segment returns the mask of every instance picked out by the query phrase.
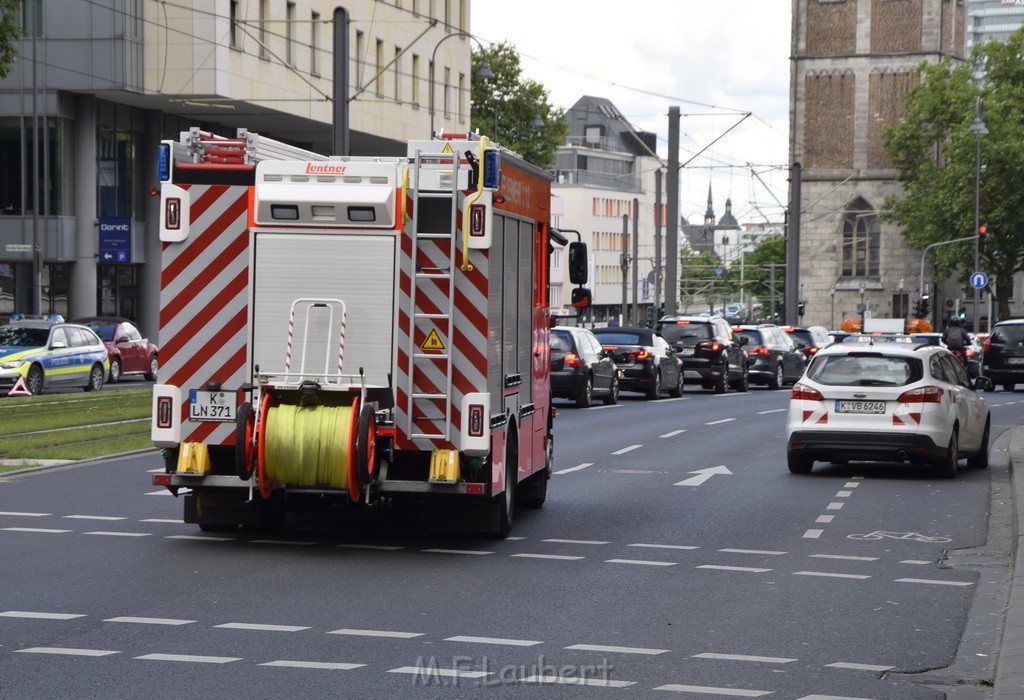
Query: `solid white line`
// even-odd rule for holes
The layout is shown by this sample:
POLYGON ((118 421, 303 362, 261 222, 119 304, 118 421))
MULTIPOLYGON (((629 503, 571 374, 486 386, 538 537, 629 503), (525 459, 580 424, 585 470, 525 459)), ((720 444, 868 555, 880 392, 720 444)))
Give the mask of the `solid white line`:
POLYGON ((701 548, 697 546, 677 545, 659 544, 637 543, 633 543, 626 546, 634 547, 653 548, 675 550, 695 550, 701 548))
POLYGON ((426 633, 418 633, 383 630, 359 629, 346 629, 344 628, 327 632, 331 634, 353 636, 377 637, 386 638, 409 639, 424 636, 426 633))
POLYGON ((671 684, 654 688, 654 690, 662 690, 676 692, 741 697, 760 697, 772 694, 773 691, 765 691, 703 686, 671 684))
POLYGON ((793 573, 795 575, 806 576, 829 577, 836 578, 855 579, 862 580, 871 578, 871 575, 864 575, 846 574, 825 572, 807 571, 798 571, 793 573))
POLYGON ((636 682, 626 681, 615 681, 610 679, 592 678, 569 676, 564 677, 560 676, 532 675, 521 679, 520 682, 525 683, 539 683, 592 686, 622 688, 637 684, 636 682))
POLYGON ((718 565, 700 565, 695 568, 702 569, 707 569, 731 571, 743 572, 760 573, 769 572, 773 570, 769 568, 739 567, 718 565))
POLYGON ((579 540, 550 538, 542 540, 544 542, 554 543, 575 544, 604 545, 611 543, 607 541, 579 540))
POLYGON ((732 422, 736 420, 735 418, 725 418, 727 419, 722 419, 705 423, 704 425, 709 426, 727 423, 732 422))
POLYGON ((241 660, 241 657, 230 657, 208 656, 190 655, 168 654, 155 653, 134 657, 134 659, 145 660, 185 662, 216 664, 224 664, 241 660))
POLYGON ((403 549, 405 548, 402 546, 376 545, 362 544, 340 544, 336 546, 340 548, 359 549, 371 550, 390 551, 395 551, 403 549))
POLYGON ((664 567, 677 565, 677 562, 656 561, 644 560, 616 559, 605 560, 605 563, 630 564, 653 566, 662 566, 664 567))
POLYGON ((460 642, 523 647, 539 645, 543 643, 542 641, 515 639, 468 636, 456 636, 445 638, 444 641, 460 642))
POLYGON ((448 554, 465 555, 474 555, 479 556, 493 554, 493 551, 475 550, 463 550, 453 549, 432 548, 420 550, 420 551, 426 553, 448 554))
POLYGON ((889 666, 865 664, 837 662, 835 663, 827 664, 826 667, 856 670, 863 670, 868 671, 883 672, 894 668, 893 666, 889 666))
POLYGON ((852 495, 852 491, 838 491, 835 497, 838 498, 848 498, 852 495))
POLYGON ((809 529, 804 532, 803 538, 813 539, 817 539, 825 532, 821 529, 809 529))
POLYGON ((259 665, 275 667, 298 668, 332 670, 350 670, 365 667, 366 664, 335 662, 320 662, 306 661, 284 660, 276 660, 276 661, 260 663, 259 665))
POLYGON ((0 516, 10 516, 33 517, 43 517, 51 515, 50 513, 22 512, 18 512, 0 511, 0 516))
POLYGON ((842 555, 818 554, 813 554, 809 557, 818 558, 854 561, 878 561, 879 558, 875 557, 854 556, 842 555))
POLYGON ((112 536, 119 537, 141 537, 152 536, 152 533, 126 532, 100 531, 89 531, 82 534, 89 535, 112 536))
POLYGON ((613 646, 582 644, 577 644, 564 647, 567 650, 574 650, 589 651, 611 653, 628 653, 644 655, 658 655, 667 653, 671 650, 665 649, 628 647, 622 646, 613 646))
POLYGON ((61 529, 35 528, 12 527, 8 528, 3 528, 4 531, 37 533, 58 534, 62 534, 72 532, 71 530, 61 529))
POLYGON ((149 519, 143 519, 139 522, 157 523, 176 524, 184 524, 184 520, 180 519, 151 518, 149 519))
POLYGON ((798 660, 794 658, 780 657, 771 657, 748 655, 727 654, 713 653, 702 653, 691 656, 691 658, 696 658, 720 660, 746 661, 751 662, 782 664, 791 663, 798 660))
POLYGON ((741 549, 731 549, 728 548, 716 550, 725 553, 753 554, 774 555, 784 555, 789 553, 784 551, 763 550, 741 549))
POLYGON ((926 560, 902 560, 898 563, 904 564, 915 565, 924 565, 934 563, 926 560))
POLYGON ((87 616, 83 614, 76 614, 54 613, 26 611, 6 611, 0 613, 0 617, 5 617, 31 619, 68 620, 87 616))
POLYGON ((307 546, 318 544, 318 542, 310 541, 287 540, 267 539, 255 539, 250 542, 254 544, 279 545, 307 546))
POLYGON ((118 521, 125 520, 125 517, 111 516, 102 516, 80 515, 66 515, 61 518, 70 519, 92 520, 107 521, 118 521))
POLYGON ((842 503, 837 502, 833 502, 828 505, 826 509, 829 510, 841 510, 844 504, 842 503))
POLYGON ((389 670, 388 673, 400 673, 421 676, 425 678, 442 677, 476 679, 490 675, 490 672, 480 671, 469 671, 437 668, 429 666, 408 666, 389 670))
POLYGON ((669 438, 686 432, 685 428, 679 430, 675 430, 665 434, 658 436, 661 438, 669 438))
POLYGON ((200 541, 223 542, 232 541, 236 539, 232 537, 218 537, 206 535, 173 535, 164 537, 167 539, 195 540, 200 541))
POLYGON ((835 516, 831 515, 822 515, 817 518, 815 522, 818 523, 827 524, 833 522, 835 516))
POLYGON ((643 444, 634 444, 616 451, 615 451, 610 454, 617 455, 621 455, 643 447, 643 444))
POLYGON ((577 466, 560 470, 553 472, 554 475, 564 474, 572 472, 581 470, 593 465, 593 463, 584 463, 577 466))
POLYGON ((215 625, 214 628, 262 631, 296 632, 311 629, 307 626, 274 625, 270 624, 240 623, 224 623, 226 624, 215 625))
POLYGON ((28 653, 94 657, 107 656, 121 653, 121 651, 77 648, 34 647, 17 650, 13 650, 17 653, 28 653))
POLYGON ((896 579, 895 582, 914 583, 940 585, 962 587, 972 586, 974 584, 970 582, 947 581, 911 578, 902 578, 900 579, 896 579))
POLYGON ((784 412, 788 410, 787 408, 780 408, 778 409, 774 409, 761 411, 757 412, 757 415, 762 415, 775 413, 780 412, 784 412))
POLYGON ((521 553, 510 555, 513 557, 542 559, 557 560, 572 561, 584 559, 586 557, 580 556, 557 555, 545 554, 521 553))
POLYGON ((140 617, 132 617, 124 616, 104 619, 103 622, 114 622, 176 626, 191 624, 195 623, 195 620, 164 618, 140 617))

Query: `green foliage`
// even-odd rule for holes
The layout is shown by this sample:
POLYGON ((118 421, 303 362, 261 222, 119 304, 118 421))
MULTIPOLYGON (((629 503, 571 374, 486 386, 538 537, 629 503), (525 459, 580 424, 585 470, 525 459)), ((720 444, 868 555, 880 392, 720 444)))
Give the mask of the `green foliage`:
POLYGON ((513 46, 503 43, 472 53, 472 72, 474 77, 485 60, 494 76, 490 78, 474 78, 471 82, 471 128, 519 154, 527 161, 543 168, 553 166, 556 149, 565 142, 569 129, 564 110, 553 106, 548 100, 548 93, 541 83, 523 78, 519 55, 513 46), (543 127, 536 127, 532 124, 538 115, 543 122, 543 127))
MULTIPOLYGON (((1007 317, 1012 274, 1024 270, 1024 190, 1019 185, 1024 179, 1024 93, 1024 27, 1005 41, 988 42, 976 48, 969 63, 946 58, 937 64, 921 64, 921 82, 910 91, 906 120, 886 130, 884 146, 905 191, 902 197, 888 197, 883 208, 883 218, 902 225, 907 242, 918 250, 933 243, 974 235, 975 185, 979 139, 970 129, 975 116, 976 97, 984 99, 984 121, 989 133, 980 138, 980 222, 988 227, 989 235, 981 255, 981 268, 999 280, 998 297, 1000 317, 1007 317), (977 86, 971 81, 974 64, 984 65, 984 82, 977 86)), ((929 255, 942 276, 973 269, 973 244, 936 247, 929 255)))
POLYGON ((21 28, 21 0, 0 0, 0 79, 5 78, 10 74, 17 56, 17 48, 14 42, 23 36, 21 28))

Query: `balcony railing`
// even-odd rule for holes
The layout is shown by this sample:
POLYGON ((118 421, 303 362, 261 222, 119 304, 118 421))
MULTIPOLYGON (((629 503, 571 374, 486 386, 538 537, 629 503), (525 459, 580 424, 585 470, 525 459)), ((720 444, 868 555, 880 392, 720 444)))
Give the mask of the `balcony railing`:
POLYGON ((608 189, 625 192, 643 193, 639 176, 635 174, 620 174, 604 173, 586 170, 564 169, 555 169, 554 173, 556 185, 570 185, 608 189))

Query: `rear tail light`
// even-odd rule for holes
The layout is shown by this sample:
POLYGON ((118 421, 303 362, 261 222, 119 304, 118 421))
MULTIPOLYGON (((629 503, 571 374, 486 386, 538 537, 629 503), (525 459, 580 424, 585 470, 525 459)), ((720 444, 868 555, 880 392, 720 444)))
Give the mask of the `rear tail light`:
POLYGON ((990 349, 991 343, 991 339, 987 339, 984 343, 983 350, 984 353, 988 353, 990 349))
POLYGON ((791 393, 791 399, 799 400, 818 401, 825 400, 820 391, 808 385, 799 382, 793 385, 791 393))
POLYGON ((639 350, 637 351, 633 351, 628 354, 628 357, 632 359, 643 360, 650 358, 650 353, 646 350, 639 350))
POLYGON ((927 386, 906 391, 899 396, 896 401, 906 403, 940 403, 944 392, 942 388, 934 386, 927 386))
POLYGON ((771 354, 771 352, 768 348, 764 347, 756 347, 748 350, 748 356, 767 356, 771 354))
POLYGON ((973 348, 967 347, 964 351, 965 356, 969 358, 974 356, 975 352, 973 348))
POLYGON ((580 359, 578 355, 574 353, 567 353, 564 358, 564 366, 573 368, 580 367, 581 363, 580 359))
POLYGON ((721 349, 721 343, 714 341, 702 341, 697 344, 697 349, 714 352, 719 352, 721 349))
POLYGON ((806 348, 805 349, 807 353, 808 354, 815 354, 820 348, 816 346, 811 346, 806 348))

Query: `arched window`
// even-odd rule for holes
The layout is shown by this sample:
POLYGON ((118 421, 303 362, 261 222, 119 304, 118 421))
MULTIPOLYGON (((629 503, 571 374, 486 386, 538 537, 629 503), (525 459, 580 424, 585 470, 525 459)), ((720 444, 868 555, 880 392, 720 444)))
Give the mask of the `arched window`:
POLYGON ((848 206, 843 221, 843 239, 842 243, 843 261, 842 276, 847 277, 855 277, 876 276, 880 275, 879 264, 880 232, 877 211, 871 208, 863 198, 857 198, 848 206))

